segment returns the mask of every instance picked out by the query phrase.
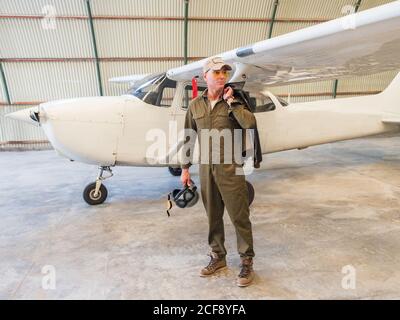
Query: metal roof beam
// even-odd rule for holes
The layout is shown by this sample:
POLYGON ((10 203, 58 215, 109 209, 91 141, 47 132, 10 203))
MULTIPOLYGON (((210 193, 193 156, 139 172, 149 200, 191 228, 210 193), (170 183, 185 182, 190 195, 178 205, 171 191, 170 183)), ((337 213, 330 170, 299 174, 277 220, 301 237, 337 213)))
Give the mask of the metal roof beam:
POLYGON ((268 39, 270 39, 272 35, 273 27, 274 24, 276 20, 276 16, 277 8, 279 4, 279 0, 275 0, 272 14, 270 21, 268 35, 268 39))
MULTIPOLYGON (((4 58, 0 58, 0 62, 15 63, 40 62, 89 62, 97 60, 101 62, 125 61, 123 62, 132 61, 180 61, 185 59, 181 57, 105 57, 101 58, 89 57, 67 58, 4 58)), ((206 57, 187 57, 187 60, 194 61, 200 60, 206 57)))
POLYGON ((90 3, 90 0, 86 0, 87 9, 88 13, 90 30, 95 58, 96 64, 96 70, 98 83, 100 95, 103 96, 102 82, 101 79, 100 65, 98 53, 97 46, 93 21, 90 3))
MULTIPOLYGON (((331 19, 323 18, 273 18, 241 18, 219 17, 188 17, 187 20, 190 21, 221 22, 253 22, 268 23, 272 22, 293 23, 320 23, 329 21, 331 19)), ((171 17, 149 16, 108 16, 101 15, 97 16, 92 16, 92 20, 134 20, 157 21, 184 21, 186 17, 171 17)), ((40 20, 45 17, 42 15, 0 15, 0 19, 17 19, 26 20, 31 19, 35 20, 36 19, 40 20)), ((90 18, 86 16, 55 16, 55 19, 70 20, 87 20, 90 18)))
POLYGON ((1 60, 0 63, 0 76, 2 84, 3 84, 5 96, 6 96, 6 100, 7 104, 11 104, 10 96, 9 92, 5 75, 2 63, 1 64, 1 60))

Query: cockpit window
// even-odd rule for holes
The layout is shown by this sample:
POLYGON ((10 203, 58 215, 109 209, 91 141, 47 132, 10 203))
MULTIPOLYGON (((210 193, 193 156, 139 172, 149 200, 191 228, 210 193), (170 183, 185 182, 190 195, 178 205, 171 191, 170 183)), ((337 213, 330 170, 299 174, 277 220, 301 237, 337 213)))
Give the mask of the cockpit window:
MULTIPOLYGON (((183 99, 181 106, 183 109, 187 109, 189 105, 189 103, 193 98, 193 90, 192 85, 186 85, 185 87, 183 99)), ((206 88, 207 87, 199 86, 198 87, 197 92, 198 90, 198 95, 201 95, 202 93, 206 88)))
MULTIPOLYGON (((264 97, 261 99, 255 99, 255 105, 256 105, 254 113, 262 112, 265 112, 272 111, 276 109, 276 105, 275 104, 270 97, 264 97)), ((288 104, 285 100, 281 98, 276 96, 282 106, 284 107, 288 106, 288 104)))
POLYGON ((255 113, 271 111, 275 110, 276 107, 274 103, 271 99, 270 97, 264 97, 261 99, 256 99, 256 102, 255 113))
POLYGON ((129 89, 127 93, 135 96, 140 99, 146 103, 156 106, 165 107, 171 107, 176 88, 176 82, 168 78, 165 73, 161 73, 163 74, 151 75, 136 83, 133 87, 129 89))

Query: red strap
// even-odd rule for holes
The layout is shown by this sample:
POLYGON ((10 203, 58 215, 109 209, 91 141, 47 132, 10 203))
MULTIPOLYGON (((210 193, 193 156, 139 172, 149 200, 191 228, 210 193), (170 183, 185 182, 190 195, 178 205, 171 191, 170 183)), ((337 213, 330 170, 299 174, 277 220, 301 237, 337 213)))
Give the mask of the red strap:
POLYGON ((197 97, 198 95, 198 91, 197 80, 196 78, 192 78, 192 87, 193 99, 197 97))

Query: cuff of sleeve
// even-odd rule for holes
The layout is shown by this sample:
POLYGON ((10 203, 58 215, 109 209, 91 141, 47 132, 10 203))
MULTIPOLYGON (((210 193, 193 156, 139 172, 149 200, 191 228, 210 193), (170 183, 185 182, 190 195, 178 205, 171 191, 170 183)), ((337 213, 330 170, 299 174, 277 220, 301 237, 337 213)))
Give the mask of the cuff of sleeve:
POLYGON ((181 168, 184 169, 189 169, 191 165, 191 163, 189 163, 187 164, 181 165, 181 168))
POLYGON ((240 101, 235 98, 234 98, 230 100, 230 103, 227 102, 229 106, 232 106, 236 104, 240 104, 240 101))

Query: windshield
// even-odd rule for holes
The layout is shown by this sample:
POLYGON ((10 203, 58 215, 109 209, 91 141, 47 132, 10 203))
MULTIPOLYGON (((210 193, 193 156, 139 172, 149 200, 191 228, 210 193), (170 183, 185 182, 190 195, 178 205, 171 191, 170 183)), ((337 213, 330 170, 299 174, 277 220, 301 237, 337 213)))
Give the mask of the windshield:
POLYGON ((176 81, 171 80, 167 78, 165 72, 160 74, 153 74, 146 77, 134 84, 134 86, 128 90, 127 94, 131 94, 145 102, 152 105, 159 106, 169 107, 171 104, 173 96, 173 91, 176 87, 176 81))

